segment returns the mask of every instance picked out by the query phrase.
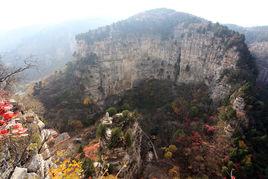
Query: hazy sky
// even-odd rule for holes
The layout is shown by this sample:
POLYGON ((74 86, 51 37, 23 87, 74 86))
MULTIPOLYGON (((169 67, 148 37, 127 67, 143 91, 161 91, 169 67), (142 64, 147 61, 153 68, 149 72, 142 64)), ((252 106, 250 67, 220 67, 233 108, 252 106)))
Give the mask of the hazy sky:
POLYGON ((162 7, 171 8, 176 10, 193 14, 205 18, 214 22, 227 23, 231 23, 245 26, 268 25, 268 0, 0 0, 0 31, 37 24, 42 24, 55 23, 63 21, 77 19, 81 18, 100 17, 116 19, 123 19, 142 11, 162 7))

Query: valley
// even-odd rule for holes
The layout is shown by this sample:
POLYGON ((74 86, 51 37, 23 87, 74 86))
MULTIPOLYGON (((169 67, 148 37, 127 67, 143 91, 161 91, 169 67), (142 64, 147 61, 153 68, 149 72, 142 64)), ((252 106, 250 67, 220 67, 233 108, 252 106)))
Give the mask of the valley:
POLYGON ((246 28, 233 25, 221 25, 190 14, 175 11, 170 9, 161 8, 142 12, 119 22, 78 33, 75 38, 76 42, 73 54, 65 47, 67 57, 49 54, 60 59, 60 66, 53 62, 51 68, 33 82, 28 85, 23 95, 13 93, 1 96, 0 111, 1 119, 0 134, 0 178, 60 178, 78 179, 83 178, 112 179, 123 178, 127 179, 138 178, 150 179, 209 178, 266 178, 268 174, 267 138, 268 96, 267 84, 268 50, 266 34, 268 34, 266 27, 246 28), (25 127, 26 136, 12 137, 19 121, 19 129, 25 127), (6 113, 15 115, 7 118, 6 113))

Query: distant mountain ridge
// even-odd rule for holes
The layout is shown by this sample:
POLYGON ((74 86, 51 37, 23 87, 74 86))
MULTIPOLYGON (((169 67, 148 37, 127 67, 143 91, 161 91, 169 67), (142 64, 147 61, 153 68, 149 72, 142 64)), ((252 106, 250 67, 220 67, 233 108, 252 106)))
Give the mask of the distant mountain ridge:
POLYGON ((74 51, 75 45, 75 35, 82 32, 99 27, 112 22, 111 20, 101 19, 87 19, 85 20, 70 21, 62 23, 44 27, 45 26, 36 26, 15 30, 0 36, 0 53, 3 57, 1 60, 5 63, 12 65, 20 65, 23 63, 23 59, 32 55, 37 62, 38 70, 31 70, 25 73, 26 80, 36 80, 50 74, 54 71, 63 67, 66 63, 72 59, 72 55, 74 51))
POLYGON ((227 25, 229 28, 239 32, 240 33, 245 35, 246 41, 248 45, 250 52, 254 55, 256 59, 256 63, 259 71, 259 74, 257 80, 258 84, 267 86, 268 84, 268 26, 264 26, 250 27, 245 28, 240 26, 234 25, 227 25))

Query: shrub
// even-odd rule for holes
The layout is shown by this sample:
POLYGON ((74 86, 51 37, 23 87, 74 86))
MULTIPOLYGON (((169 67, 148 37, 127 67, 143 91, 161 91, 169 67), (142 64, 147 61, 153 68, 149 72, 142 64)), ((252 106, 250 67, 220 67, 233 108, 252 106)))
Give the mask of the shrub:
POLYGON ((174 136, 174 139, 178 138, 176 137, 181 137, 185 136, 185 133, 183 129, 179 129, 177 130, 176 130, 173 136, 174 136))
POLYGON ((117 127, 112 130, 110 142, 109 141, 108 148, 111 149, 117 147, 119 145, 123 132, 122 134, 122 129, 117 127))
POLYGON ((99 138, 104 138, 106 136, 106 132, 107 126, 103 124, 99 124, 99 126, 97 128, 96 132, 96 136, 99 138))
POLYGON ((204 127, 205 133, 209 135, 213 135, 215 133, 216 129, 216 128, 207 124, 205 124, 204 127))
POLYGON ((131 147, 132 145, 132 136, 130 131, 128 131, 126 132, 124 137, 125 141, 127 147, 131 147))
POLYGON ((193 105, 190 109, 190 117, 196 117, 198 115, 199 111, 198 107, 194 106, 193 105))
POLYGON ((124 110, 123 112, 122 110, 122 114, 123 118, 127 118, 129 115, 129 111, 128 110, 124 110))
POLYGON ((224 109, 220 111, 219 116, 218 114, 219 119, 226 121, 236 118, 236 111, 230 106, 225 107, 224 109))
POLYGON ((93 161, 91 159, 87 158, 86 157, 83 161, 82 166, 82 168, 84 172, 85 177, 88 178, 91 176, 92 177, 94 175, 95 171, 94 164, 93 166, 93 161))
POLYGON ((112 116, 116 114, 117 112, 116 108, 115 107, 111 107, 107 109, 106 112, 108 112, 110 116, 112 116))
POLYGON ((50 168, 49 170, 49 174, 51 178, 57 178, 61 179, 66 178, 80 178, 81 174, 82 176, 83 171, 82 167, 82 163, 78 161, 67 159, 66 158, 63 162, 55 167, 50 168))
POLYGON ((166 153, 165 151, 164 158, 168 159, 172 158, 173 155, 172 152, 168 151, 166 153))
POLYGON ((177 151, 177 147, 174 145, 169 145, 168 150, 168 151, 172 152, 176 152, 177 151))

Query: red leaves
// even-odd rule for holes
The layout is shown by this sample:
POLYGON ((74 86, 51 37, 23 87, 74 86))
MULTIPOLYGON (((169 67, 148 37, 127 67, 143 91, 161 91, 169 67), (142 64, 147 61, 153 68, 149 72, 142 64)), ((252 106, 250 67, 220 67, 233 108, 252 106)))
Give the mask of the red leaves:
POLYGON ((20 123, 16 121, 20 120, 19 118, 13 119, 19 114, 16 112, 11 111, 13 108, 13 106, 9 101, 5 100, 4 101, 0 101, 0 117, 2 117, 2 119, 0 119, 0 139, 7 135, 12 135, 12 137, 19 137, 27 135, 26 133, 28 129, 23 127, 21 123, 20 123))
POLYGON ((210 135, 213 135, 215 133, 216 129, 216 128, 207 124, 205 124, 204 127, 205 132, 210 135))
POLYGON ((14 117, 18 116, 16 115, 18 114, 10 111, 9 111, 7 112, 2 115, 5 120, 8 121, 14 117))
POLYGON ((10 132, 6 129, 2 129, 1 131, 0 129, 0 134, 3 135, 8 134, 10 132))
POLYGON ((2 115, 6 112, 12 109, 13 105, 12 105, 7 101, 1 101, 0 104, 0 115, 2 115))

